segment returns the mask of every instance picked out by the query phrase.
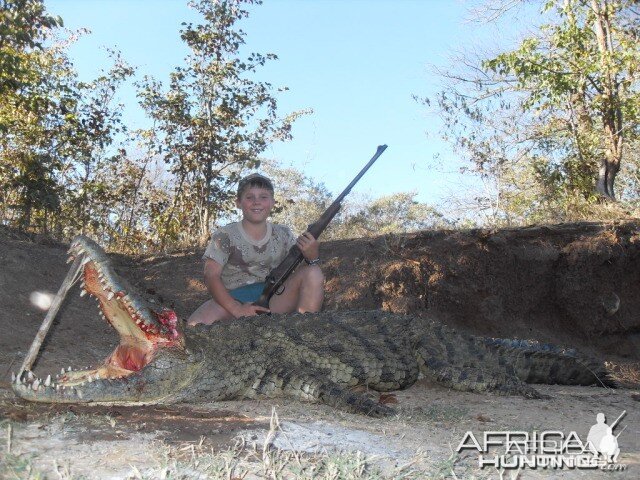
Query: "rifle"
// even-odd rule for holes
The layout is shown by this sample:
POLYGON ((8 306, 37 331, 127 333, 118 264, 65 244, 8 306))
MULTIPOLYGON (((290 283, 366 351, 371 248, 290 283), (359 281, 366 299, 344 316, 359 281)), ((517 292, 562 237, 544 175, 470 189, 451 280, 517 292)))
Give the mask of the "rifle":
MULTIPOLYGON (((265 280, 265 286, 258 300, 252 304, 263 307, 268 309, 270 300, 273 295, 282 293, 282 288, 285 281, 289 277, 304 258, 302 253, 296 244, 290 248, 287 255, 279 265, 270 271, 265 280)), ((375 154, 358 174, 345 189, 333 202, 325 211, 316 222, 308 226, 307 230, 314 238, 318 238, 341 208, 341 202, 350 192, 353 187, 384 151, 388 145, 379 145, 375 154)))

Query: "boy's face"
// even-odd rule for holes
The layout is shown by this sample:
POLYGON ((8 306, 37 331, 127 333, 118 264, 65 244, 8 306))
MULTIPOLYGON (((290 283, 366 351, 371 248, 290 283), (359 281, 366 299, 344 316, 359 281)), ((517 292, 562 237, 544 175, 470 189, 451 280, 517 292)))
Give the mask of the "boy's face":
POLYGON ((262 223, 266 221, 270 214, 275 202, 272 192, 268 189, 257 187, 251 187, 246 189, 241 193, 240 198, 236 200, 236 206, 242 210, 244 219, 252 223, 262 223))

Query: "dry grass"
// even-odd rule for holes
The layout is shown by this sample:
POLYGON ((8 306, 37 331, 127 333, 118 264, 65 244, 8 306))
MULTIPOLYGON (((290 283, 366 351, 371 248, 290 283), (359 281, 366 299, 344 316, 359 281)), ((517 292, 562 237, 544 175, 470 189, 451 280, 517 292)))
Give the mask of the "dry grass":
POLYGON ((11 422, 7 420, 0 421, 0 431, 5 440, 3 448, 0 451, 0 479, 22 479, 37 480, 45 477, 44 475, 33 467, 30 457, 21 455, 15 455, 12 450, 13 432, 13 427, 11 422))
POLYGON ((605 362, 606 367, 612 380, 613 380, 625 388, 640 388, 640 363, 635 362, 622 364, 611 362, 605 362))
MULTIPOLYGON (((274 447, 275 438, 288 435, 280 427, 279 417, 274 408, 271 418, 269 431, 260 443, 246 441, 243 437, 239 437, 233 446, 221 452, 210 445, 203 436, 199 441, 172 445, 162 442, 154 442, 149 445, 148 455, 156 458, 158 467, 151 468, 134 465, 128 467, 128 473, 122 478, 131 479, 215 479, 235 480, 246 479, 354 480, 367 479, 433 479, 456 478, 453 468, 455 464, 453 457, 427 469, 423 465, 421 454, 417 453, 415 458, 401 465, 381 462, 379 457, 365 455, 361 452, 330 452, 310 453, 274 447)), ((0 479, 38 480, 47 478, 70 479, 84 478, 73 471, 71 466, 55 458, 47 460, 48 466, 45 473, 34 466, 41 460, 31 455, 19 455, 12 451, 12 421, 4 420, 0 424, 3 440, 0 455, 0 479)))
MULTIPOLYGON (((164 447, 165 462, 161 470, 137 475, 131 478, 190 478, 238 480, 242 479, 351 480, 401 479, 408 480, 413 479, 436 480, 448 478, 485 478, 470 475, 467 468, 456 464, 455 455, 438 464, 425 469, 421 452, 416 453, 415 458, 400 465, 380 462, 380 458, 365 455, 361 452, 332 452, 312 453, 280 449, 274 446, 275 438, 288 435, 280 427, 278 416, 274 408, 272 412, 269 430, 261 443, 248 442, 242 438, 238 439, 233 447, 221 452, 217 452, 206 444, 203 439, 196 443, 186 443, 177 447, 164 447)), ((296 442, 287 442, 292 445, 296 442)))

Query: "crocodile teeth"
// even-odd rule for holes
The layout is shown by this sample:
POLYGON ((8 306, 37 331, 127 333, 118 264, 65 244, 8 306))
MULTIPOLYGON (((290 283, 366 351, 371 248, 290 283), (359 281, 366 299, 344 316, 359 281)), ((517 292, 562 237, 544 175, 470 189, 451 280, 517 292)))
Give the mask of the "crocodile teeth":
POLYGON ((16 376, 14 372, 12 372, 11 381, 13 383, 15 383, 16 379, 16 376))
POLYGON ((60 374, 63 375, 65 374, 65 372, 64 368, 62 368, 60 374))
POLYGON ((91 375, 89 375, 87 379, 87 382, 93 382, 93 379, 91 375))
POLYGON ((107 295, 107 299, 110 300, 112 300, 115 294, 113 293, 115 292, 110 291, 107 295))
POLYGON ((32 385, 32 389, 35 391, 37 391, 40 384, 40 379, 36 379, 33 383, 32 385))
POLYGON ((51 381, 51 375, 48 375, 44 382, 44 385, 48 387, 49 385, 50 387, 51 381))
POLYGON ((67 373, 68 372, 72 371, 72 369, 70 365, 67 369, 67 373))
POLYGON ((82 261, 81 263, 83 266, 90 262, 91 260, 92 259, 88 256, 85 256, 82 261))
POLYGON ((86 295, 87 293, 87 292, 83 287, 80 292, 80 296, 82 297, 86 295))
POLYGON ((73 255, 72 257, 71 255, 66 261, 67 264, 72 262, 74 259, 73 255))
POLYGON ((82 391, 81 390, 77 390, 77 394, 80 399, 84 398, 83 397, 82 391))

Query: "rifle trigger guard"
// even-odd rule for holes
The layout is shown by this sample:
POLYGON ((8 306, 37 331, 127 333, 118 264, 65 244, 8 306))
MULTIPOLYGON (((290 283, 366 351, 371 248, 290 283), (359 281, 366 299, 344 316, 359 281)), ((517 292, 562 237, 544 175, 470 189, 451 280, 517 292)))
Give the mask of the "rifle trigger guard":
POLYGON ((280 295, 284 292, 285 288, 284 284, 283 286, 282 284, 279 289, 275 292, 275 295, 280 295))

